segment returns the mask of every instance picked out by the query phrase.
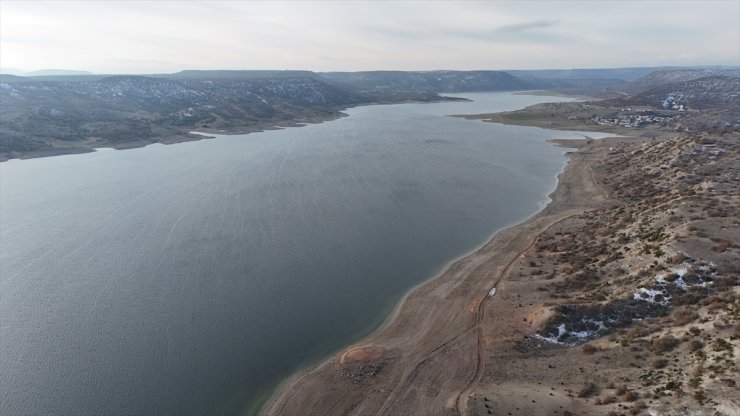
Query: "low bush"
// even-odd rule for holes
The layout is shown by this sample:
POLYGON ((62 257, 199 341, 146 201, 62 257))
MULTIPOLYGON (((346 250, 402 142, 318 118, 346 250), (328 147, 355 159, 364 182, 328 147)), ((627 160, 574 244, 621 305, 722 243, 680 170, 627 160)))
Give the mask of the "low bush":
POLYGON ((697 340, 691 340, 688 345, 689 351, 693 352, 701 349, 705 346, 704 345, 701 341, 697 340))
POLYGON ((681 326, 685 325, 697 319, 698 319, 699 315, 690 308, 683 306, 675 309, 671 316, 673 320, 676 325, 681 326))
POLYGON ((598 386, 595 384, 591 382, 592 383, 588 383, 584 384, 583 388, 578 392, 577 396, 580 398, 585 398, 597 394, 598 390, 598 386))
POLYGON ((596 347, 590 344, 585 344, 584 346, 583 344, 582 350, 584 354, 591 355, 599 351, 600 350, 596 347))
POLYGON ((679 340, 671 335, 667 335, 660 338, 651 341, 649 345, 649 349, 656 354, 661 354, 670 351, 674 348, 679 344, 679 340))
POLYGON ((668 360, 664 359, 657 359, 659 360, 655 360, 652 365, 654 369, 660 369, 665 368, 668 364, 668 360))

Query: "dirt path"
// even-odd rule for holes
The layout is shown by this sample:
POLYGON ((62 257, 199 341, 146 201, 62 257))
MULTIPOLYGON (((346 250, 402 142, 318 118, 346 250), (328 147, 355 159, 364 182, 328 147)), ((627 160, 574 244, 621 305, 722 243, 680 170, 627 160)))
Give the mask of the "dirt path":
MULTIPOLYGON (((467 416, 468 412, 467 400, 471 391, 480 380, 485 367, 484 340, 485 309, 490 301, 496 301, 489 295, 480 304, 475 327, 477 336, 477 362, 475 374, 470 381, 458 395, 456 401, 456 408, 459 415, 467 416)), ((611 202, 608 192, 595 179, 591 163, 596 158, 585 156, 589 154, 599 157, 603 151, 594 151, 593 145, 589 144, 571 156, 580 158, 583 165, 581 169, 587 171, 589 183, 585 189, 596 191, 593 195, 595 201, 600 205, 611 202)), ((540 236, 561 223, 580 214, 580 212, 565 216, 554 221, 531 239, 530 244, 519 252, 504 268, 492 288, 498 288, 499 284, 507 278, 511 269, 537 242, 540 236)))
MULTIPOLYGON (((489 301, 495 300, 491 296, 487 296, 480 304, 475 327, 477 336, 477 359, 476 370, 471 380, 458 395, 456 401, 456 408, 459 414, 465 416, 467 415, 467 400, 464 398, 468 396, 470 391, 480 379, 485 365, 484 359, 483 328, 485 317, 485 308, 489 301)), ((539 237, 543 233, 539 233, 533 238, 528 246, 522 250, 508 263, 491 289, 498 288, 499 284, 507 277, 512 266, 529 250, 535 245, 539 237)), ((547 231, 554 226, 578 214, 572 214, 550 224, 543 232, 547 231)))

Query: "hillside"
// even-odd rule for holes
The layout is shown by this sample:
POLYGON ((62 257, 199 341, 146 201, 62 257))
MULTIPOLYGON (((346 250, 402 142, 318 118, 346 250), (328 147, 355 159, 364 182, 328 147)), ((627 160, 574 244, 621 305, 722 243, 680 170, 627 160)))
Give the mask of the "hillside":
POLYGON ((630 82, 656 71, 677 69, 677 67, 631 67, 626 68, 600 68, 578 69, 553 69, 531 70, 507 70, 507 72, 515 76, 526 79, 559 80, 600 79, 611 79, 620 80, 624 82, 630 82))
POLYGON ((661 70, 652 72, 633 81, 619 88, 619 91, 630 93, 635 93, 644 92, 654 88, 674 83, 689 81, 701 78, 716 76, 740 77, 740 68, 730 69, 704 68, 691 68, 687 69, 661 70))
POLYGON ((656 71, 673 69, 673 67, 637 67, 635 68, 607 68, 585 69, 556 69, 534 70, 515 70, 507 72, 528 82, 531 89, 550 91, 566 95, 593 98, 615 98, 621 96, 624 89, 629 83, 656 71))
POLYGON ((697 132, 712 131, 720 132, 727 129, 740 129, 740 77, 713 76, 684 82, 668 84, 643 92, 615 99, 581 102, 539 104, 515 111, 493 114, 466 115, 465 118, 478 119, 506 124, 529 125, 546 128, 566 130, 602 131, 622 135, 650 137, 664 136, 676 132, 697 132))
POLYGON ((320 76, 315 72, 299 70, 185 70, 173 74, 153 75, 153 77, 158 77, 179 80, 242 80, 265 79, 306 78, 313 78, 320 79, 320 76))
POLYGON ((31 82, 32 80, 28 78, 21 76, 9 74, 0 74, 0 83, 6 83, 27 82, 31 82))
POLYGON ((566 95, 600 99, 620 98, 626 95, 643 92, 663 85, 711 76, 721 76, 740 77, 740 68, 714 67, 656 67, 650 68, 583 69, 563 70, 526 70, 508 71, 512 74, 528 82, 533 89, 554 91, 566 95))
POLYGON ((527 82, 502 71, 442 71, 420 72, 386 71, 368 71, 366 72, 330 72, 320 74, 328 81, 376 98, 380 100, 399 97, 403 95, 485 91, 507 91, 527 89, 531 87, 527 82))
POLYGON ((574 414, 604 415, 621 414, 735 414, 737 349, 738 267, 740 257, 737 218, 739 204, 736 168, 740 155, 740 137, 736 132, 719 135, 682 134, 661 142, 617 139, 606 142, 608 154, 592 167, 593 178, 604 191, 612 205, 569 218, 538 236, 533 244, 513 266, 500 301, 505 303, 493 311, 487 339, 499 339, 505 327, 497 316, 505 310, 515 310, 510 322, 523 321, 523 332, 486 348, 490 358, 469 414, 506 414, 516 407, 526 414, 537 412, 536 407, 567 408, 574 414))
POLYGON ((335 87, 323 81, 310 77, 267 78, 247 80, 179 80, 134 76, 113 76, 96 81, 74 82, 47 82, 16 80, 0 84, 0 153, 6 158, 33 151, 77 151, 82 148, 110 146, 115 147, 138 146, 154 142, 188 140, 188 132, 197 129, 219 131, 253 131, 274 126, 321 121, 339 116, 342 108, 368 102, 367 98, 335 87))
POLYGON ((665 109, 703 110, 717 108, 723 108, 740 105, 740 78, 725 76, 711 76, 687 81, 670 83, 637 94, 611 101, 614 105, 647 106, 665 109))

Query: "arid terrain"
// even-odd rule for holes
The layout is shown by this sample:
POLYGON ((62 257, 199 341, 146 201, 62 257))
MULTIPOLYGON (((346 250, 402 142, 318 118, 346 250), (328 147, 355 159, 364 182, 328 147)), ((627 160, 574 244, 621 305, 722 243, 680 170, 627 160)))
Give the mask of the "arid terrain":
POLYGON ((451 263, 442 274, 410 291, 384 325, 367 338, 284 382, 262 408, 266 415, 638 415, 740 415, 737 372, 740 251, 740 79, 729 72, 683 71, 652 73, 635 80, 571 78, 556 71, 517 72, 523 79, 499 71, 369 72, 341 73, 190 71, 164 76, 96 77, 74 80, 8 78, 1 82, 0 159, 89 151, 100 146, 123 148, 204 138, 190 133, 236 133, 318 122, 342 116, 341 109, 361 104, 455 99, 438 95, 445 92, 522 90, 537 87, 568 87, 566 94, 609 97, 605 100, 540 104, 512 112, 457 116, 472 120, 559 129, 614 133, 613 139, 558 141, 558 145, 574 149, 548 206, 529 220, 499 232, 480 249, 451 263))
MULTIPOLYGON (((422 415, 674 415, 740 415, 737 369, 740 250, 738 210, 740 202, 740 131, 724 128, 710 132, 675 132, 670 127, 618 127, 611 130, 631 137, 559 142, 575 149, 547 208, 520 225, 501 231, 477 251, 452 263, 444 273, 412 291, 385 325, 368 338, 285 383, 262 410, 269 415, 341 414, 422 415)), ((512 120, 512 124, 536 124, 535 118, 512 120)), ((498 121, 501 114, 475 118, 498 121)), ((548 127, 573 128, 566 117, 562 125, 548 127)))
POLYGON ((468 397, 469 414, 737 414, 738 292, 738 149, 740 134, 735 132, 718 135, 684 134, 659 142, 606 140, 600 145, 609 147, 604 158, 593 165, 593 177, 614 204, 571 217, 538 235, 537 242, 518 259, 490 307, 484 339, 487 354, 485 369, 468 397))

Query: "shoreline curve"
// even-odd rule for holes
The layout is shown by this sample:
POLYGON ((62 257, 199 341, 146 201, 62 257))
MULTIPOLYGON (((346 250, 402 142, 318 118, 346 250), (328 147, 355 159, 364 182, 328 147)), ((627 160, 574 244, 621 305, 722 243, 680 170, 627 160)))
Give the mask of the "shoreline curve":
MULTIPOLYGON (((366 412, 385 414, 393 408, 410 376, 417 377, 407 368, 416 356, 424 362, 434 357, 430 354, 453 342, 457 342, 474 331, 477 325, 474 320, 465 325, 466 329, 447 340, 441 339, 436 345, 431 340, 413 343, 409 340, 422 341, 424 336, 418 332, 404 334, 402 330, 419 310, 417 298, 427 298, 443 285, 448 289, 444 294, 450 295, 464 283, 471 283, 472 288, 465 291, 470 305, 470 311, 478 315, 478 309, 492 288, 497 286, 503 276, 493 280, 482 279, 473 272, 486 265, 496 268, 494 263, 510 264, 520 253, 503 248, 504 253, 498 253, 495 246, 524 237, 529 241, 553 224, 571 216, 607 203, 600 192, 594 193, 595 188, 580 191, 590 194, 588 198, 575 198, 575 205, 571 194, 578 191, 574 186, 574 177, 586 176, 573 173, 588 167, 583 156, 594 150, 595 142, 587 137, 583 139, 556 139, 548 140, 557 146, 577 149, 566 153, 567 160, 565 166, 558 174, 555 188, 548 196, 549 202, 541 209, 522 221, 497 230, 482 244, 445 264, 435 276, 410 288, 379 327, 366 336, 306 368, 299 370, 275 388, 267 401, 262 404, 259 415, 295 414, 289 409, 300 408, 303 413, 308 409, 315 412, 321 409, 328 415, 334 412, 309 397, 324 396, 322 392, 337 384, 337 368, 348 365, 344 359, 349 353, 360 351, 359 356, 367 355, 373 358, 366 360, 357 360, 363 365, 376 366, 381 370, 388 366, 395 367, 392 374, 387 374, 378 382, 382 390, 394 385, 389 397, 379 400, 388 394, 370 395, 375 397, 355 397, 350 391, 346 398, 330 406, 337 413, 342 413, 340 409, 359 406, 366 412), (429 344, 430 352, 424 352, 423 344, 429 344), (363 348, 373 353, 365 354, 363 348), (471 279, 478 282, 466 282, 471 279)), ((449 335, 449 325, 443 325, 438 328, 422 319, 421 326, 436 332, 449 335)), ((469 384, 468 379, 457 396, 456 407, 460 397, 469 384)), ((470 321, 470 316, 459 316, 461 321, 470 321)))

